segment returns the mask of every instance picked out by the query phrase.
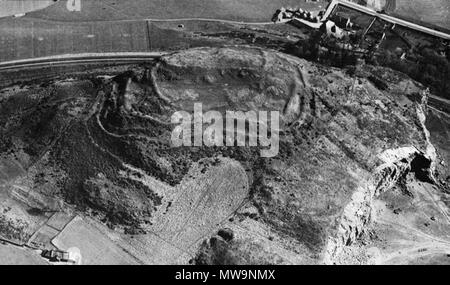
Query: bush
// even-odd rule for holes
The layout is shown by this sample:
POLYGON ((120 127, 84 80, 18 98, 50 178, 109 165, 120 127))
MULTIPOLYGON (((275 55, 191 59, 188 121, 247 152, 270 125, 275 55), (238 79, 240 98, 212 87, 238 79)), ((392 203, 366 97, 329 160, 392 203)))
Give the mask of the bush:
POLYGON ((385 66, 404 73, 408 75, 415 80, 423 84, 431 89, 432 93, 445 98, 450 99, 450 63, 448 58, 438 54, 433 50, 429 48, 424 48, 416 53, 414 59, 402 60, 394 52, 387 50, 380 56, 377 58, 380 65, 385 66))

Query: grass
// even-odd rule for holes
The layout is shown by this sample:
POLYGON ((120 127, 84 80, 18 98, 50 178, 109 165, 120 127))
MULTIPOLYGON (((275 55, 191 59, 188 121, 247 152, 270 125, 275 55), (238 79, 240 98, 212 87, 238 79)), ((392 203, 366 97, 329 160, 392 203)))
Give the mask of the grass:
POLYGON ((66 250, 72 247, 76 247, 80 249, 84 265, 91 265, 100 264, 111 265, 118 264, 127 265, 136 264, 136 261, 106 235, 93 224, 78 217, 71 221, 60 235, 53 240, 53 242, 58 248, 66 250))
POLYGON ((323 3, 306 2, 305 0, 278 0, 274 1, 270 0, 130 0, 126 1, 106 0, 82 0, 82 9, 81 13, 75 13, 67 11, 65 0, 44 10, 31 13, 31 16, 35 17, 68 21, 94 20, 130 19, 143 18, 169 19, 197 17, 202 18, 215 18, 228 20, 249 21, 270 21, 273 14, 277 9, 283 6, 300 6, 306 9, 314 9, 323 3))
POLYGON ((35 10, 40 9, 42 9, 54 3, 53 0, 41 0, 37 1, 33 0, 15 0, 13 1, 10 0, 6 1, 0 1, 0 17, 3 17, 18 14, 24 13, 35 10))
POLYGON ((47 265, 46 261, 40 257, 37 253, 29 249, 23 249, 18 247, 7 245, 0 245, 0 256, 3 258, 0 258, 0 265, 47 265))
POLYGON ((414 20, 423 22, 427 22, 431 24, 437 25, 450 30, 450 20, 449 16, 450 12, 450 2, 447 0, 430 0, 426 1, 420 0, 397 0, 395 13, 404 17, 414 20))

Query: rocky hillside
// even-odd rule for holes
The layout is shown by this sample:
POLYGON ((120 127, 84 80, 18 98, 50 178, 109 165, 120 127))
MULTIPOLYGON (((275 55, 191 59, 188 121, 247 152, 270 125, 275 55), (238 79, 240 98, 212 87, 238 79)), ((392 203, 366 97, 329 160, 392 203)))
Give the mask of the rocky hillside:
MULTIPOLYGON (((269 50, 245 47, 191 49, 165 57, 158 64, 130 67, 119 75, 87 76, 53 81, 42 84, 26 84, 3 89, 0 94, 0 177, 2 194, 16 202, 19 189, 28 188, 22 213, 1 212, 4 220, 17 221, 20 232, 33 225, 32 217, 49 210, 58 210, 62 203, 128 234, 145 234, 154 231, 165 240, 193 250, 192 262, 203 263, 337 263, 343 252, 365 234, 376 216, 374 199, 384 193, 388 193, 407 178, 434 184, 435 148, 431 145, 425 123, 427 92, 405 76, 384 70, 381 74, 369 67, 360 67, 350 70, 333 69, 269 50), (281 115, 279 155, 273 158, 261 158, 259 147, 172 147, 170 143, 172 127, 169 119, 175 111, 192 111, 194 102, 203 102, 203 111, 279 111, 281 115)), ((3 210, 9 205, 0 204, 3 210)))

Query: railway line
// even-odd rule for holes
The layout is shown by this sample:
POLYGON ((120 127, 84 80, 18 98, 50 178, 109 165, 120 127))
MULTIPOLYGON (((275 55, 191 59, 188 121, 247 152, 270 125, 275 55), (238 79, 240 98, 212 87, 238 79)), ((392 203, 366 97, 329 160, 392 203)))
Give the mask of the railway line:
POLYGON ((69 54, 26 59, 0 62, 0 72, 3 71, 14 70, 26 68, 35 68, 53 66, 64 66, 72 64, 110 63, 132 63, 150 61, 155 60, 168 53, 160 52, 107 52, 105 53, 91 53, 69 54))

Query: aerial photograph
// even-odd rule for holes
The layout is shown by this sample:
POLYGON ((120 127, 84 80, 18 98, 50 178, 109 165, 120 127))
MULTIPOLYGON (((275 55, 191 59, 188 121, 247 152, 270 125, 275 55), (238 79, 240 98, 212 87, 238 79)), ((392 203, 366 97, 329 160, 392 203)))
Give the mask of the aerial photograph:
POLYGON ((262 266, 293 265, 450 265, 450 0, 0 0, 0 265, 174 265, 181 269, 171 279, 275 279, 274 271, 262 266), (206 265, 262 267, 243 271, 210 271, 206 265), (189 268, 204 268, 200 273, 189 268))

